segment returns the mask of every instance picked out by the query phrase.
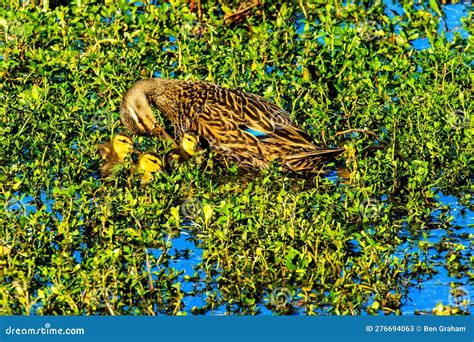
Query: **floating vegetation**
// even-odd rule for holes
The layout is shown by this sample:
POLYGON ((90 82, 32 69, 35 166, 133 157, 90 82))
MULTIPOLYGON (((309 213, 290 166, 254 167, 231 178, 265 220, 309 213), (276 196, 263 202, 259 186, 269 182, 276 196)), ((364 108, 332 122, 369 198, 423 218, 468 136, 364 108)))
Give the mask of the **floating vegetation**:
MULTIPOLYGON (((472 308, 469 293, 473 293, 472 248, 473 205, 472 31, 470 6, 415 3, 369 2, 326 5, 303 1, 274 4, 263 0, 254 6, 202 1, 191 11, 187 2, 177 0, 154 5, 124 2, 105 5, 89 3, 51 8, 18 4, 2 5, 0 9, 0 271, 0 314, 70 315, 299 314, 309 315, 400 314, 468 314, 472 308), (212 152, 202 151, 184 161, 168 159, 174 147, 155 137, 136 137, 133 146, 138 152, 153 151, 154 161, 166 161, 166 171, 144 176, 143 172, 130 172, 139 160, 133 156, 117 164, 110 179, 100 178, 102 160, 96 148, 124 130, 118 115, 122 96, 137 80, 153 77, 202 80, 260 95, 284 109, 317 145, 344 146, 346 151, 321 171, 306 178, 288 174, 276 163, 264 171, 242 172, 235 163, 223 164, 212 152), (448 19, 453 11, 463 18, 454 28, 448 19)), ((156 111, 160 125, 172 131, 169 122, 156 111)))

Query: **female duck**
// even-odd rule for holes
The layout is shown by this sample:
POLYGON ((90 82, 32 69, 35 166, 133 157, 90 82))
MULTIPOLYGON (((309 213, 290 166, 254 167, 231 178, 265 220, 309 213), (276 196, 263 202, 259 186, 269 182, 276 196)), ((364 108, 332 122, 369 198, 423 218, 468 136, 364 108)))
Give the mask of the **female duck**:
POLYGON ((151 134, 173 140, 163 128, 158 125, 151 106, 156 106, 171 122, 174 127, 174 137, 181 140, 185 133, 196 134, 207 142, 212 150, 223 157, 237 160, 241 166, 262 169, 266 168, 275 160, 279 160, 286 169, 293 171, 313 171, 326 161, 344 151, 344 148, 322 148, 313 144, 305 132, 290 120, 289 114, 264 98, 256 95, 222 87, 214 84, 194 81, 170 80, 157 78, 139 81, 124 95, 120 109, 121 120, 128 129, 135 134, 151 134))

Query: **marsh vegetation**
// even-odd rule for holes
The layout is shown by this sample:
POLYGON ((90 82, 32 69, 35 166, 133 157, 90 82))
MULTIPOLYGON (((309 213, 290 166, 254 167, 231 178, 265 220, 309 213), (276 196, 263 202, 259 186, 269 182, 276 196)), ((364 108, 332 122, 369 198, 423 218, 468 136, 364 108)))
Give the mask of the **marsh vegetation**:
MULTIPOLYGON (((415 313, 454 314, 469 313, 468 296, 459 290, 474 293, 472 263, 473 188, 472 69, 472 13, 468 4, 437 6, 407 1, 402 4, 381 1, 326 5, 306 1, 278 3, 264 1, 245 12, 241 19, 229 20, 239 7, 234 3, 203 1, 199 11, 181 0, 152 4, 122 2, 104 5, 94 3, 46 8, 1 3, 0 12, 0 94, 0 314, 74 315, 239 314, 392 314, 415 313), (291 113, 292 117, 318 145, 346 147, 346 153, 319 173, 303 179, 290 177, 277 166, 242 177, 236 165, 222 165, 210 154, 175 165, 143 187, 139 175, 130 176, 131 159, 109 180, 100 179, 98 146, 123 129, 118 110, 123 93, 137 80, 152 77, 206 80, 266 97, 291 113), (455 10, 463 20, 453 26, 447 19, 455 10)), ((135 147, 165 157, 172 147, 157 138, 135 137, 135 147)))

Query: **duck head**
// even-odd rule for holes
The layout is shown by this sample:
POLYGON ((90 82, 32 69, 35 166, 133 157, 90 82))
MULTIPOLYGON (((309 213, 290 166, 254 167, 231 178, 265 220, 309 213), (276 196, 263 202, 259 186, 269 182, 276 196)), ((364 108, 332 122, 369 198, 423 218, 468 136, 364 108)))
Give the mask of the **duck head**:
POLYGON ((128 90, 123 97, 120 108, 120 115, 122 123, 134 134, 138 134, 163 135, 163 131, 159 126, 151 106, 154 105, 169 119, 177 114, 179 105, 179 99, 178 80, 170 80, 154 78, 138 81, 128 90))
POLYGON ((121 102, 120 113, 121 120, 128 130, 134 134, 151 134, 158 124, 157 121, 146 96, 142 89, 133 87, 126 94, 121 102))

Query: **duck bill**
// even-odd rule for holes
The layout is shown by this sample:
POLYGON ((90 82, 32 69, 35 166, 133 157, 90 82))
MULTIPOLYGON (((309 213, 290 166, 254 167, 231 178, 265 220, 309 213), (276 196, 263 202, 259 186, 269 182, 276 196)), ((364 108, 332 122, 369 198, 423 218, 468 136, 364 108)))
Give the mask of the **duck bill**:
POLYGON ((168 140, 172 142, 172 146, 175 147, 177 147, 177 145, 173 138, 160 126, 156 125, 150 132, 151 135, 159 137, 165 140, 168 140))

